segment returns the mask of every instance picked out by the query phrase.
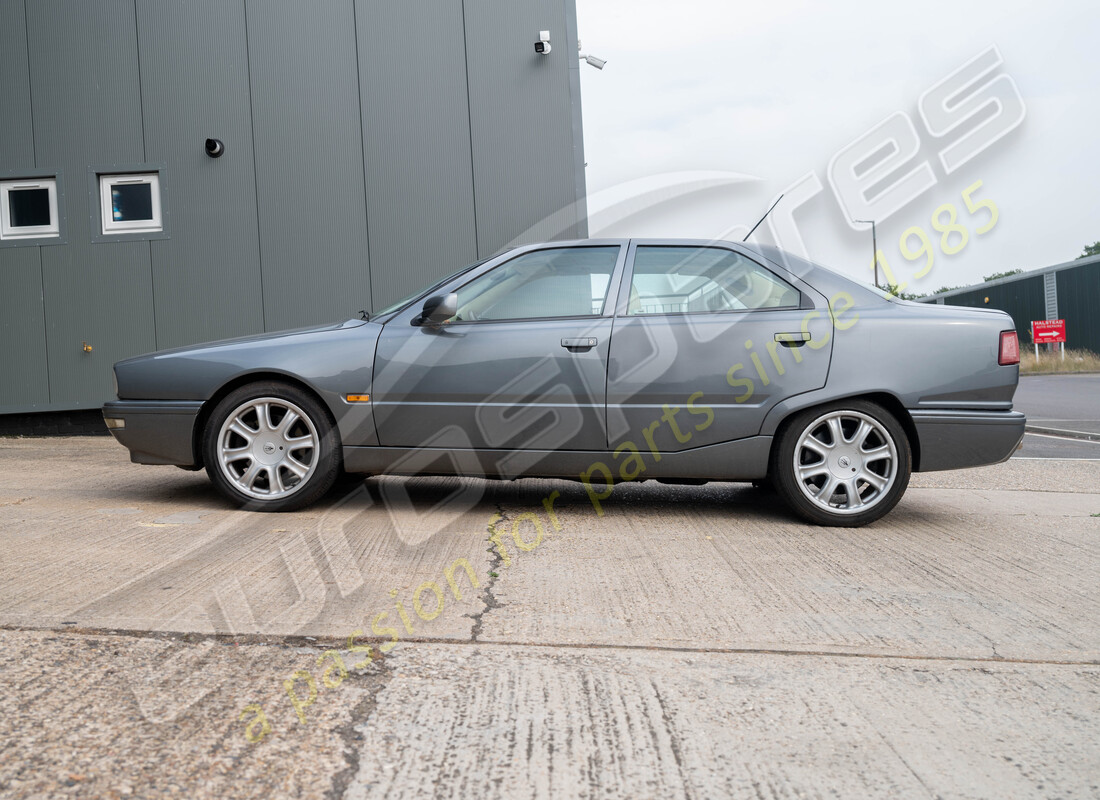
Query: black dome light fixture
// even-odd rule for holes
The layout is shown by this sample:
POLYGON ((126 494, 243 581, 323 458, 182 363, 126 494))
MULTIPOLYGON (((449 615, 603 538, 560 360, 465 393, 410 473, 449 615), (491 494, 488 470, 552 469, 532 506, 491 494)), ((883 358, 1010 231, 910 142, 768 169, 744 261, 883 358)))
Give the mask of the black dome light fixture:
POLYGON ((205 151, 208 156, 212 158, 219 158, 224 154, 225 150, 224 144, 220 139, 214 138, 207 138, 205 141, 205 151))

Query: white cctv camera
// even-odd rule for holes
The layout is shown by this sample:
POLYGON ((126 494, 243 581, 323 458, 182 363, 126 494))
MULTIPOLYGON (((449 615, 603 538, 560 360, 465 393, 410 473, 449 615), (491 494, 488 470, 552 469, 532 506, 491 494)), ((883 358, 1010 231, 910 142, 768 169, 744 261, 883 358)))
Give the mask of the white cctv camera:
POLYGON ((603 69, 607 62, 608 61, 589 55, 583 54, 581 41, 578 38, 578 51, 580 59, 589 65, 599 70, 603 69))
POLYGON ((535 42, 534 46, 535 52, 541 55, 546 55, 551 52, 550 33, 547 29, 539 32, 539 41, 535 42))

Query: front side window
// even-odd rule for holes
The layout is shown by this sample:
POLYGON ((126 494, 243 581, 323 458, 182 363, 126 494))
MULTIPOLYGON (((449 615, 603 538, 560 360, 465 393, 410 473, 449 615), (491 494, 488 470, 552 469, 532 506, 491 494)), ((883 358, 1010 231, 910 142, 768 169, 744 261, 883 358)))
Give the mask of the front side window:
POLYGON ((57 182, 55 178, 0 181, 0 240, 59 237, 59 228, 57 198, 57 182))
POLYGON ((611 278, 621 249, 617 246, 548 249, 528 252, 497 267, 457 290, 458 310, 454 321, 490 321, 599 315, 603 311, 611 278))
POLYGON ((163 230, 159 175, 155 173, 138 174, 99 175, 102 234, 155 232, 163 230))
POLYGON ((735 252, 720 248, 690 247, 639 246, 636 251, 627 314, 639 315, 735 311, 777 308, 798 308, 801 296, 797 289, 757 263, 735 252))

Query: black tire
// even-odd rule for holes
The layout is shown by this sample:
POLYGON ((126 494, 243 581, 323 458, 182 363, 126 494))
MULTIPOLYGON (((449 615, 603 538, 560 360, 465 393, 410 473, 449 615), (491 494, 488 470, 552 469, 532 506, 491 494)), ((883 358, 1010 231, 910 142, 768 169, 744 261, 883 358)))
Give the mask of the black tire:
POLYGON ((343 470, 339 436, 326 410, 312 395, 293 385, 265 380, 244 386, 226 396, 213 411, 203 433, 203 455, 209 477, 218 490, 233 503, 248 510, 265 512, 288 511, 302 508, 323 497, 343 470), (266 419, 261 423, 261 408, 266 419))
POLYGON ((846 400, 832 403, 800 412, 785 423, 778 434, 771 454, 770 475, 778 492, 792 509, 802 518, 819 525, 842 527, 858 527, 877 520, 894 508, 907 488, 911 473, 911 447, 904 429, 894 416, 880 405, 865 400, 846 400), (839 428, 839 442, 833 436, 839 428))

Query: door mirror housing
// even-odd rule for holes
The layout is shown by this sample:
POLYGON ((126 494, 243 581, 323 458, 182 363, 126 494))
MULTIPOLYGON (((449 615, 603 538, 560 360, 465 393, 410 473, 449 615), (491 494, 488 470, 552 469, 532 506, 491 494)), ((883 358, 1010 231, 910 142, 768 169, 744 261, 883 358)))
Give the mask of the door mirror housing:
POLYGON ((443 295, 438 295, 428 298, 423 305, 419 324, 440 324, 456 315, 457 311, 458 300, 456 292, 443 295))

